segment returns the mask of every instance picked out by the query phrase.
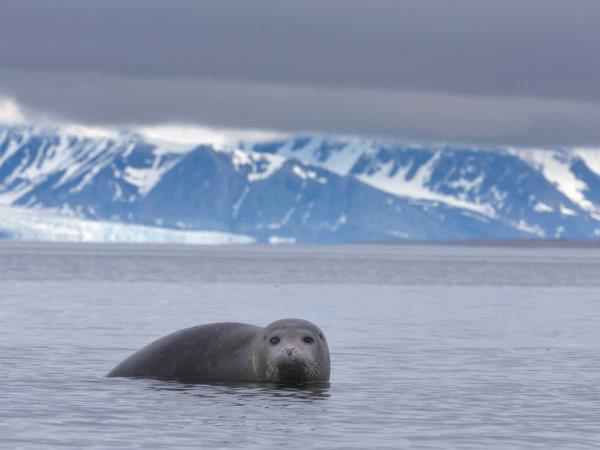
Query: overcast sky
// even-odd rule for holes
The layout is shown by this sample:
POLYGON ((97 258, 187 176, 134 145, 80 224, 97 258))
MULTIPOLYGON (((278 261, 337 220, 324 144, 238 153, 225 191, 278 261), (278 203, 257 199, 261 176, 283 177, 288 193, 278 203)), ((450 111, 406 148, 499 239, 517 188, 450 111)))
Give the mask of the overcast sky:
POLYGON ((198 123, 212 126, 380 135, 481 144, 490 143, 521 145, 600 145, 600 1, 596 0, 302 0, 139 0, 0 0, 0 97, 13 99, 28 117, 63 119, 96 124, 198 123))

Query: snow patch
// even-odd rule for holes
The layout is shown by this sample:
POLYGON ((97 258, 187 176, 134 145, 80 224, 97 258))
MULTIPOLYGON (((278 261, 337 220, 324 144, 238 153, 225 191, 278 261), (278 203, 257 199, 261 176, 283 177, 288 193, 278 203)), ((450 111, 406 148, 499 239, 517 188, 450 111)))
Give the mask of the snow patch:
POLYGON ((269 244, 273 244, 277 245, 282 244, 294 244, 296 243, 296 239, 292 237, 276 236, 270 236, 268 240, 269 244))
POLYGON ((536 225, 531 225, 526 222, 522 219, 518 222, 512 222, 511 224, 518 229, 524 231, 528 233, 533 234, 539 237, 543 237, 545 236, 545 232, 544 231, 540 226, 536 225))
POLYGON ((251 189, 247 186, 246 186, 240 196, 234 204, 232 210, 232 216, 234 219, 238 217, 239 210, 245 200, 246 197, 250 190, 251 189))
POLYGON ((600 176, 600 148, 591 149, 589 148, 573 148, 571 151, 574 155, 582 159, 588 168, 597 175, 600 176))
POLYGON ((267 179, 280 169, 285 162, 285 158, 277 155, 270 155, 253 152, 247 152, 236 148, 230 149, 222 150, 231 156, 233 165, 237 172, 244 169, 249 170, 248 179, 251 182, 267 179))
POLYGON ((161 157, 157 156, 154 160, 152 167, 148 168, 136 168, 129 166, 125 168, 124 178, 128 183, 137 187, 140 196, 145 196, 159 183, 163 176, 168 171, 180 161, 177 158, 166 162, 161 165, 161 157))
POLYGON ((390 161, 380 167, 380 170, 373 174, 361 174, 356 176, 359 180, 380 190, 403 197, 408 197, 412 199, 435 201, 440 202, 453 207, 470 210, 489 217, 495 217, 495 210, 491 205, 474 203, 454 197, 441 194, 434 192, 427 188, 426 183, 430 180, 434 165, 441 155, 438 151, 427 163, 420 167, 414 176, 409 180, 406 179, 408 173, 411 168, 407 166, 400 168, 393 176, 391 174, 394 167, 394 162, 390 161))
POLYGON ((560 204, 560 213, 563 215, 574 216, 578 214, 573 210, 564 206, 563 204, 560 204))
POLYGON ((357 138, 331 141, 322 137, 316 136, 307 140, 303 146, 297 147, 298 141, 291 139, 280 146, 277 150, 277 154, 285 158, 293 158, 298 160, 305 164, 323 167, 336 174, 343 176, 347 175, 356 162, 360 157, 369 148, 369 143, 363 139, 357 138), (326 159, 322 159, 318 151, 323 147, 327 147, 330 152, 326 159))
POLYGON ((317 178, 317 176, 316 172, 311 170, 306 170, 301 167, 298 165, 294 165, 292 169, 293 173, 300 178, 304 180, 317 178))
POLYGON ((527 149, 529 150, 517 151, 516 154, 520 156, 528 163, 538 170, 540 170, 547 180, 554 184, 560 192, 583 209, 587 211, 593 211, 596 209, 592 202, 587 200, 584 193, 588 187, 583 181, 579 179, 571 172, 570 168, 571 162, 568 154, 564 152, 536 149, 527 149))
POLYGON ((534 211, 542 213, 551 212, 555 211, 554 210, 551 206, 546 204, 542 202, 537 202, 533 207, 534 211))
POLYGON ((334 232, 338 230, 340 228, 348 223, 347 217, 345 214, 341 214, 337 219, 333 226, 330 227, 330 231, 334 232))

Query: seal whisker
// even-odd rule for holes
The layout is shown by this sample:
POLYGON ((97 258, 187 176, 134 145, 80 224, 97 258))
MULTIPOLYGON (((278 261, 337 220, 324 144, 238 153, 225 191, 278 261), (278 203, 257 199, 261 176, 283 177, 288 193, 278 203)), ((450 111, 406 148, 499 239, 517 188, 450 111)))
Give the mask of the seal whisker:
POLYGON ((315 378, 319 377, 320 373, 319 365, 317 364, 313 361, 309 360, 302 355, 298 355, 297 357, 298 361, 302 362, 304 366, 305 370, 310 376, 315 378))

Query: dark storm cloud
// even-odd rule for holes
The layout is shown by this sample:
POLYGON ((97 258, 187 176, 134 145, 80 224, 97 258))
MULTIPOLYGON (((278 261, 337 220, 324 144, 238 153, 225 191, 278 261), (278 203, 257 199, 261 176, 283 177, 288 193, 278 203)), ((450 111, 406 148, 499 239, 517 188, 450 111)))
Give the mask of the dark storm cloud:
POLYGON ((335 0, 325 1, 213 0, 209 1, 45 0, 0 0, 0 94, 13 96, 24 106, 73 119, 108 123, 174 121, 201 121, 212 125, 393 134, 424 138, 489 142, 561 144, 600 144, 600 3, 596 0, 414 0, 335 0))

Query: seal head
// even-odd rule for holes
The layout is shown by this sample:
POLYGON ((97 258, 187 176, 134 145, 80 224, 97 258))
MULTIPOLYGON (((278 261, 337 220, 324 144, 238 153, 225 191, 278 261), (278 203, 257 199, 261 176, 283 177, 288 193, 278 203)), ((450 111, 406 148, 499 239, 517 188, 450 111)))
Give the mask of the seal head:
POLYGON ((319 328, 310 322, 299 319, 283 319, 272 323, 264 328, 254 358, 256 371, 265 373, 259 377, 276 384, 300 384, 330 380, 330 356, 327 342, 323 333, 319 328))

